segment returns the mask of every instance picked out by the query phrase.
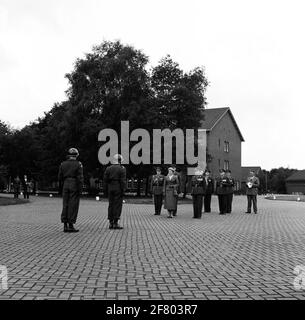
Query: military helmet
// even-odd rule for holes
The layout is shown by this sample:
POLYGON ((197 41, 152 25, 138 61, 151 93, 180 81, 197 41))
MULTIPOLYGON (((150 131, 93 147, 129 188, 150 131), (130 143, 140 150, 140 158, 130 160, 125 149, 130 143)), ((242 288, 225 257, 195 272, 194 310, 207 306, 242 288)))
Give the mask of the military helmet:
POLYGON ((114 161, 123 162, 124 160, 123 156, 120 154, 115 154, 113 157, 114 161))
POLYGON ((70 148, 68 151, 68 156, 78 156, 79 154, 78 150, 75 148, 70 148))

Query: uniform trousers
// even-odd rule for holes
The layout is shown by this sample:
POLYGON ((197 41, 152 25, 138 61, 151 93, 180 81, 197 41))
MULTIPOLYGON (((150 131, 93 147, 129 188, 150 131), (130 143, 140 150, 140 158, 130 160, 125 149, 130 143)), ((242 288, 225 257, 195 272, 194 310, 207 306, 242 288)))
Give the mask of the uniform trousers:
POLYGON ((113 189, 115 190, 109 190, 108 193, 109 206, 108 207, 108 218, 110 222, 114 222, 115 223, 120 219, 122 210, 123 199, 123 195, 121 191, 122 190, 117 190, 113 189))
POLYGON ((193 202, 193 206, 194 218, 201 218, 202 214, 203 200, 203 195, 201 194, 193 194, 192 197, 193 202))
POLYGON ((161 194, 156 195, 156 194, 153 196, 154 198, 155 214, 158 215, 160 215, 163 201, 163 195, 161 194))
POLYGON ((251 209, 253 203, 253 209, 256 214, 257 210, 257 195, 247 195, 248 204, 247 205, 247 212, 251 212, 251 209))
POLYGON ((64 181, 62 194, 63 198, 63 207, 61 217, 61 222, 64 223, 72 223, 72 224, 76 223, 79 207, 80 198, 80 194, 79 185, 76 179, 72 178, 68 178, 64 181))
POLYGON ((227 195, 225 194, 218 194, 219 210, 220 214, 225 214, 227 211, 227 195))
POLYGON ((211 212, 211 200, 212 194, 205 194, 204 199, 204 212, 211 212))
POLYGON ((228 194, 226 195, 227 197, 226 196, 227 203, 226 208, 227 206, 227 213, 231 213, 232 209, 233 193, 228 194))

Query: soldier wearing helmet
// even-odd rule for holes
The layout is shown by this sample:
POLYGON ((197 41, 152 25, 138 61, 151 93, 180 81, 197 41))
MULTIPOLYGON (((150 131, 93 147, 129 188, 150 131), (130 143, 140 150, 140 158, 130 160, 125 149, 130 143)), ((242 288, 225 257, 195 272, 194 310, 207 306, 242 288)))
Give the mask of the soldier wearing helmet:
POLYGON ((197 219, 201 219, 202 215, 203 199, 203 197, 205 193, 206 186, 205 182, 205 178, 203 174, 203 170, 198 167, 198 168, 195 169, 195 174, 192 178, 191 183, 192 189, 191 191, 193 203, 193 218, 197 219))
POLYGON ((84 180, 83 175, 83 167, 81 163, 77 159, 79 153, 76 148, 70 148, 68 151, 67 160, 61 163, 59 170, 58 177, 59 183, 62 188, 63 203, 63 207, 61 217, 61 222, 64 223, 64 232, 78 232, 78 230, 73 227, 76 222, 79 208, 80 197, 84 180))
POLYGON ((106 168, 104 175, 104 191, 107 196, 109 200, 108 215, 109 225, 109 229, 123 229, 118 223, 119 218, 120 220, 122 209, 123 197, 126 187, 126 169, 121 164, 123 158, 120 154, 116 154, 113 158, 112 165, 106 168))
POLYGON ((228 182, 227 179, 227 177, 225 175, 225 171, 224 169, 220 169, 219 172, 219 177, 216 178, 216 193, 218 197, 219 207, 219 214, 224 215, 227 213, 227 190, 226 192, 228 182))

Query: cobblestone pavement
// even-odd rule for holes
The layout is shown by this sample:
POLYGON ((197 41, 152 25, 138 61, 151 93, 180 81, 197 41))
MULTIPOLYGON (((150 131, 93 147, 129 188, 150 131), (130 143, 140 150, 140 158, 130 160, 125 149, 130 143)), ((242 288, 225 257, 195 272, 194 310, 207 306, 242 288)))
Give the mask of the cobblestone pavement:
POLYGON ((75 234, 63 233, 59 218, 61 207, 61 199, 51 198, 32 198, 30 204, 0 207, 0 264, 8 268, 8 290, 0 290, 0 299, 170 299, 305 299, 305 290, 294 290, 293 282, 296 275, 292 272, 297 265, 305 265, 305 203, 272 201, 259 198, 259 215, 245 214, 246 197, 236 196, 234 200, 234 211, 231 215, 221 216, 216 213, 217 205, 215 196, 212 203, 214 212, 205 214, 201 220, 192 219, 192 208, 190 204, 179 205, 177 218, 167 219, 164 209, 161 216, 153 216, 153 205, 124 204, 121 224, 125 226, 124 230, 109 230, 107 222, 107 203, 90 200, 82 200, 77 226, 81 231, 75 234))

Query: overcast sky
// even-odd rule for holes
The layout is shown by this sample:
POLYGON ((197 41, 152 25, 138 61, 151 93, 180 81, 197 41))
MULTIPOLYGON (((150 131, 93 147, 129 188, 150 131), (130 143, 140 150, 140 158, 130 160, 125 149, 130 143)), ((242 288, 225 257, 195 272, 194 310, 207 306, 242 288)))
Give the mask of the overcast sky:
POLYGON ((72 70, 75 60, 91 50, 92 46, 106 40, 118 40, 142 50, 149 56, 152 66, 168 53, 185 71, 204 65, 210 85, 207 92, 208 108, 221 107, 230 107, 246 141, 242 145, 242 165, 257 165, 267 169, 282 166, 301 169, 305 169, 305 149, 304 136, 305 110, 304 106, 305 46, 304 35, 305 25, 303 0, 276 1, 272 0, 257 1, 239 0, 189 0, 185 1, 155 0, 10 0, 0 0, 0 119, 20 128, 41 116, 57 102, 65 100, 65 91, 68 85, 64 75, 72 70))

